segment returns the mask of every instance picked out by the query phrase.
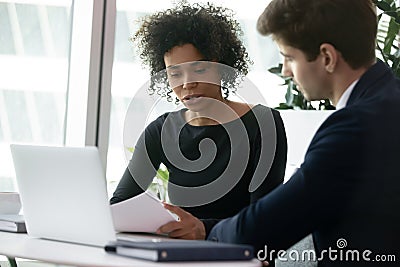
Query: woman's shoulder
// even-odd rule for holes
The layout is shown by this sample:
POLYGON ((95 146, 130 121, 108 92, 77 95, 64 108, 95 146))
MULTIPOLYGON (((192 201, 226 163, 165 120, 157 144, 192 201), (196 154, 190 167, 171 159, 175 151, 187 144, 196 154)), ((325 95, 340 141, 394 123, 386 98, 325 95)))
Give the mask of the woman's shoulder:
POLYGON ((169 124, 170 123, 180 123, 183 118, 183 111, 184 113, 186 109, 182 109, 174 111, 169 111, 162 114, 157 117, 157 118, 150 122, 147 128, 151 127, 152 128, 156 128, 163 127, 163 126, 167 120, 169 124))
POLYGON ((270 112, 274 113, 279 114, 279 111, 266 105, 262 104, 254 104, 253 106, 252 104, 252 109, 255 110, 266 112, 270 112))
POLYGON ((240 117, 244 116, 248 114, 254 114, 260 116, 264 116, 268 114, 272 114, 274 118, 279 117, 280 117, 280 112, 275 109, 262 104, 249 104, 241 103, 249 107, 246 109, 244 109, 245 111, 240 117))
POLYGON ((279 111, 275 109, 262 104, 256 104, 243 116, 241 118, 244 123, 251 125, 257 125, 257 127, 252 127, 258 129, 269 128, 269 125, 275 125, 276 128, 280 129, 284 128, 283 121, 279 111))
POLYGON ((274 119, 281 118, 280 112, 276 109, 266 106, 262 104, 257 104, 253 106, 252 111, 255 112, 262 114, 268 114, 268 113, 272 114, 272 115, 274 119))

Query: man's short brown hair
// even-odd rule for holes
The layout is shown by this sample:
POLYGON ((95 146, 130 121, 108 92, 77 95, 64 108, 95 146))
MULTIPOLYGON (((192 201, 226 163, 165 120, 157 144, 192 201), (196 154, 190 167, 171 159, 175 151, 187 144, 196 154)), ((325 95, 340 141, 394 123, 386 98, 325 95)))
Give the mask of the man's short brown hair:
POLYGON ((339 51, 346 62, 354 69, 370 65, 375 59, 376 38, 377 30, 377 18, 374 5, 371 0, 273 0, 259 17, 257 27, 259 32, 264 35, 271 35, 276 39, 285 44, 301 50, 305 53, 309 61, 314 61, 320 52, 320 45, 324 43, 328 43, 332 45, 339 51))

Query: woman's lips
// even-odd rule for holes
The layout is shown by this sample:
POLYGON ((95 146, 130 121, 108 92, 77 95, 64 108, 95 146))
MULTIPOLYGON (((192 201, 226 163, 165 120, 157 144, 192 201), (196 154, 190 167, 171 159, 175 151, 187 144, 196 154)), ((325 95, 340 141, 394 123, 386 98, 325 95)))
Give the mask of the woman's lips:
POLYGON ((183 102, 186 104, 190 104, 189 105, 198 103, 203 97, 203 95, 197 94, 191 94, 193 95, 188 95, 183 98, 183 102))
POLYGON ((191 95, 187 95, 183 97, 183 100, 188 100, 192 98, 201 97, 203 96, 200 94, 189 94, 191 95))

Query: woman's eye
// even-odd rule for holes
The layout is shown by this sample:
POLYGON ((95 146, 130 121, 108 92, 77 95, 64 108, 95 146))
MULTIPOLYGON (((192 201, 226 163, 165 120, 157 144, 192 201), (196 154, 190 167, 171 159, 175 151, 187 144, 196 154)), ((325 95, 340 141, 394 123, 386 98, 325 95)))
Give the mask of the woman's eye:
POLYGON ((197 69, 196 68, 195 73, 200 74, 204 73, 205 71, 206 73, 206 68, 201 68, 203 69, 197 69))
POLYGON ((180 76, 180 73, 169 73, 168 76, 174 78, 176 78, 180 76))

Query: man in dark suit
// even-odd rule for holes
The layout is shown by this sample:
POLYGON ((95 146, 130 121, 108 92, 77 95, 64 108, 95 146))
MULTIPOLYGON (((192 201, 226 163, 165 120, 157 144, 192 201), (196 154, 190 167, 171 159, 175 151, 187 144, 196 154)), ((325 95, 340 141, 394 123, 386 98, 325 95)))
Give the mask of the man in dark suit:
MULTIPOLYGON (((272 36, 284 58, 282 74, 292 78, 309 101, 329 98, 338 110, 323 123, 313 138, 302 165, 286 184, 280 186, 254 204, 244 209, 234 217, 224 220, 215 226, 207 239, 223 242, 244 243, 253 245, 259 258, 271 261, 278 256, 284 259, 295 255, 278 254, 279 250, 285 250, 309 234, 313 235, 319 266, 375 266, 400 265, 400 84, 386 64, 375 58, 375 45, 377 30, 377 19, 373 3, 369 0, 273 0, 258 19, 258 29, 260 33, 272 36)), ((303 259, 300 250, 299 265, 303 259)))

